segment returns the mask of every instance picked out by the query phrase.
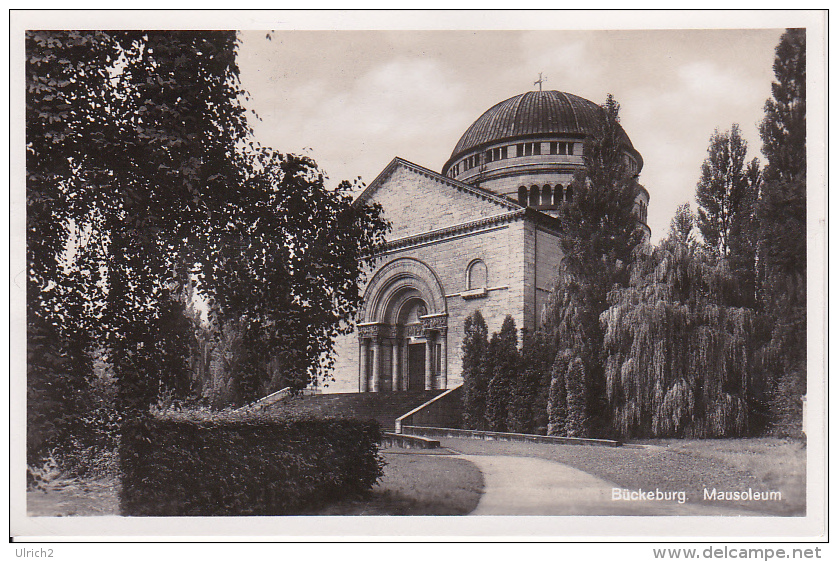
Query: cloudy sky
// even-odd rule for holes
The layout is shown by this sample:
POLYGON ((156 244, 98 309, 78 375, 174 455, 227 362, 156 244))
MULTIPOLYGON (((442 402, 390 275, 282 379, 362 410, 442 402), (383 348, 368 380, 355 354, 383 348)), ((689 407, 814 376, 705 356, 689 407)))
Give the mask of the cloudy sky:
POLYGON ((253 97, 249 105, 262 119, 253 125, 260 143, 284 152, 309 152, 334 181, 359 177, 369 184, 395 155, 439 172, 462 134, 474 120, 494 104, 531 89, 540 71, 547 77, 545 88, 570 92, 601 104, 610 91, 620 103, 622 124, 646 162, 640 178, 651 194, 649 221, 654 241, 665 235, 676 206, 692 199, 710 137, 716 128, 726 130, 738 122, 749 145, 749 157, 761 157, 758 130, 765 100, 770 96, 774 50, 783 29, 765 29, 547 31, 275 31, 269 41, 264 31, 243 31, 240 59, 242 81, 253 97))

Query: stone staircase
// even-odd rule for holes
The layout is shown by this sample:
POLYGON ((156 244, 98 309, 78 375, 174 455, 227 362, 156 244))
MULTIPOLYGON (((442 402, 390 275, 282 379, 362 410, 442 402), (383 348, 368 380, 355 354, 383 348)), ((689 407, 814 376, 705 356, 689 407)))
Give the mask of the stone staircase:
POLYGON ((369 393, 343 393, 300 396, 289 396, 262 409, 267 412, 283 412, 321 416, 330 416, 363 419, 377 419, 385 431, 394 431, 396 419, 441 394, 445 390, 413 391, 369 393))

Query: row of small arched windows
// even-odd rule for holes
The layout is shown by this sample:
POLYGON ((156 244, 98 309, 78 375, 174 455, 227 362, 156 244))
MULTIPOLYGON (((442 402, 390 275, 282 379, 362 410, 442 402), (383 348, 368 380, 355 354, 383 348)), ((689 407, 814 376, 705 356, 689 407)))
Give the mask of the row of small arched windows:
POLYGON ((574 155, 574 142, 528 142, 487 149, 483 154, 477 153, 470 156, 453 165, 448 172, 448 177, 455 177, 464 172, 483 164, 506 159, 512 157, 518 157, 547 154, 554 155, 574 155))
POLYGON ((565 187, 559 184, 552 188, 550 184, 546 184, 543 186, 534 185, 529 188, 521 185, 518 189, 518 200, 521 205, 534 207, 539 206, 557 206, 563 203, 572 201, 572 186, 569 185, 565 187))

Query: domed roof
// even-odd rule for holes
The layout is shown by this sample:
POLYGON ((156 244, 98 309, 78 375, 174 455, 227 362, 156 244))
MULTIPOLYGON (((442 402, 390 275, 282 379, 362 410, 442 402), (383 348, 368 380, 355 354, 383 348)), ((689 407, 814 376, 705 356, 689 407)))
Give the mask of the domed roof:
MULTIPOLYGON (((488 110, 475 121, 461 137, 443 171, 461 155, 474 149, 500 141, 525 137, 565 134, 571 136, 586 136, 595 132, 597 123, 604 117, 604 110, 596 103, 573 94, 553 90, 551 91, 530 91, 500 102, 488 110)), ((623 131, 624 141, 628 150, 639 157, 628 136, 623 131)))

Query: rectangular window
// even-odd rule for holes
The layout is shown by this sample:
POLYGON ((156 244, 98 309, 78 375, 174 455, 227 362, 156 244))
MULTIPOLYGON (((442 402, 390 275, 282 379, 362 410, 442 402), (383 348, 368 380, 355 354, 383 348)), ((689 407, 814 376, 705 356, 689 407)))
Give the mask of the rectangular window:
POLYGON ((535 142, 537 143, 533 143, 534 148, 533 153, 536 155, 541 155, 541 143, 539 142, 535 142))
POLYGON ((488 163, 493 161, 493 151, 491 150, 487 150, 486 153, 486 162, 488 163))
POLYGON ((550 145, 550 154, 553 155, 557 154, 557 144, 559 144, 555 142, 551 142, 550 145))
POLYGON ((501 157, 502 159, 506 159, 508 158, 508 154, 507 149, 508 147, 505 146, 501 148, 501 157))
POLYGON ((572 143, 567 143, 567 155, 573 155, 573 150, 574 144, 572 143))
POLYGON ((524 146, 524 156, 528 156, 532 155, 532 143, 526 143, 524 146))
POLYGON ((520 157, 524 155, 524 145, 522 144, 517 144, 516 147, 517 151, 516 152, 516 157, 520 157))
POLYGON ((557 144, 559 144, 559 154, 562 155, 566 155, 567 151, 567 143, 563 142, 557 144))

